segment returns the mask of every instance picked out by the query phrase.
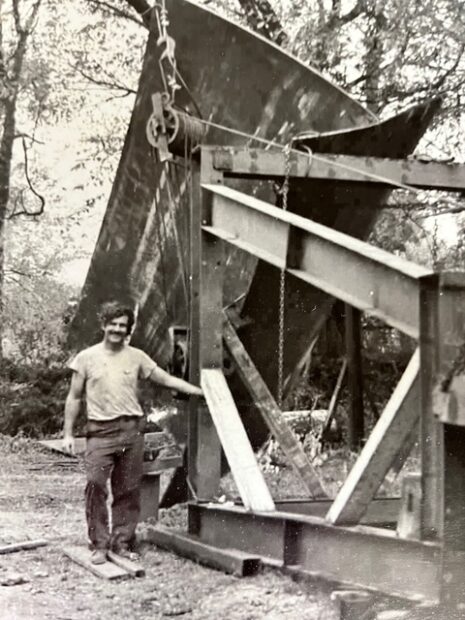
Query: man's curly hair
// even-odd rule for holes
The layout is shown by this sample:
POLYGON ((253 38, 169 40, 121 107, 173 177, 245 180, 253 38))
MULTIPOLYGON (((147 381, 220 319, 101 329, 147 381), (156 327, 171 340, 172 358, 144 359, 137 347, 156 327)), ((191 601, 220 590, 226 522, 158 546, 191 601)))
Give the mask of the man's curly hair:
POLYGON ((122 316, 127 316, 128 319, 127 334, 130 334, 134 325, 135 319, 134 310, 129 306, 117 301, 111 301, 103 304, 101 307, 99 314, 99 318, 103 325, 105 326, 113 320, 122 316))

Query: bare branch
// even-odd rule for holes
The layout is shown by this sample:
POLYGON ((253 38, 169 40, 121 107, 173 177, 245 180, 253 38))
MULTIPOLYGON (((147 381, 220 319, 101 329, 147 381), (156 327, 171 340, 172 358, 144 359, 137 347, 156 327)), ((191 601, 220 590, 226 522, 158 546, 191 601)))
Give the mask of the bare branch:
POLYGON ((24 168, 25 176, 29 189, 33 194, 39 201, 40 205, 38 209, 34 211, 28 211, 24 203, 23 197, 23 193, 21 193, 21 200, 23 207, 21 211, 14 211, 9 217, 9 219, 23 215, 30 217, 34 217, 42 215, 44 211, 45 207, 45 200, 43 196, 36 190, 29 175, 28 157, 27 154, 28 150, 24 136, 22 142, 24 157, 24 168))
POLYGON ((366 8, 364 0, 358 0, 352 9, 346 14, 340 15, 340 2, 333 2, 333 8, 337 9, 332 11, 331 16, 324 26, 324 30, 329 30, 334 29, 336 25, 341 26, 350 23, 356 19, 365 12, 366 8))
POLYGON ((123 10, 103 0, 87 0, 87 3, 101 10, 112 14, 120 18, 129 20, 137 24, 142 27, 146 27, 144 23, 139 19, 130 13, 123 10))
POLYGON ((31 278, 33 277, 31 273, 29 273, 13 268, 9 268, 5 269, 5 274, 12 274, 23 277, 31 278))
POLYGON ((33 6, 29 17, 27 20, 26 25, 24 30, 28 33, 29 36, 35 27, 37 21, 38 13, 42 0, 36 0, 35 4, 33 6))
POLYGON ((433 217, 449 214, 456 214, 461 213, 465 211, 465 205, 461 206, 458 205, 445 209, 438 210, 437 212, 418 216, 419 219, 427 219, 433 217))
POLYGON ((71 68, 77 72, 90 82, 96 85, 100 86, 114 90, 121 91, 125 94, 121 96, 127 96, 131 94, 137 94, 137 91, 131 88, 118 83, 116 81, 112 82, 107 80, 98 79, 93 76, 89 74, 83 69, 77 65, 70 64, 71 68))
POLYGON ((36 144, 44 145, 45 143, 36 139, 32 134, 32 136, 26 133, 16 133, 14 137, 15 140, 21 138, 25 138, 36 144))
POLYGON ((14 17, 15 28, 18 34, 23 34, 23 30, 21 24, 20 14, 19 9, 19 1, 17 0, 12 0, 13 15, 14 17))

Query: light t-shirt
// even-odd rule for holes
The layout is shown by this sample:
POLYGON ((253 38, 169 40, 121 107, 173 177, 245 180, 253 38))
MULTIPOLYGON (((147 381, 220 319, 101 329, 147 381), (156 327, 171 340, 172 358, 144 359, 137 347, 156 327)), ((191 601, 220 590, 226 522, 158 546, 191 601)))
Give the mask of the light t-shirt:
POLYGON ((87 409, 87 417, 92 420, 103 421, 114 419, 121 416, 142 416, 143 412, 137 397, 139 379, 147 379, 157 367, 156 363, 142 351, 126 344, 121 350, 115 352, 104 347, 103 342, 81 351, 70 363, 69 367, 74 371, 79 373, 85 380, 85 385, 87 409))

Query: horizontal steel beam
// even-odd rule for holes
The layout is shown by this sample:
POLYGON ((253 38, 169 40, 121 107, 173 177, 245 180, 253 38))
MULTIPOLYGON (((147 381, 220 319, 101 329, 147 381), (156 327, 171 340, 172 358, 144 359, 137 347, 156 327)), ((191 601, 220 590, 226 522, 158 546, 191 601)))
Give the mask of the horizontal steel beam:
MULTIPOLYGON (((310 155, 303 152, 292 151, 289 160, 290 176, 320 180, 385 184, 402 184, 418 188, 454 191, 465 191, 465 164, 450 164, 434 162, 425 163, 420 161, 407 159, 400 160, 337 154, 324 154, 314 153, 310 155)), ((205 147, 213 150, 213 167, 223 173, 225 177, 246 178, 276 178, 285 176, 288 165, 285 154, 281 151, 266 151, 262 149, 247 149, 232 147, 205 147)))
MULTIPOLYGON (((395 528, 401 508, 401 497, 380 497, 372 500, 366 512, 362 518, 361 524, 379 527, 386 527, 395 528)), ((324 518, 332 504, 333 500, 325 499, 307 500, 309 499, 287 499, 285 500, 275 500, 276 509, 281 512, 293 513, 324 518)))
POLYGON ((377 317, 413 337, 417 338, 419 329, 419 292, 422 278, 431 274, 429 270, 349 236, 222 185, 202 185, 203 189, 210 194, 210 208, 203 225, 204 230, 253 255, 279 268, 286 268, 288 273, 365 312, 377 317))
POLYGON ((439 600, 441 547, 434 543, 400 539, 393 531, 365 526, 347 527, 332 526, 320 518, 281 512, 256 514, 236 506, 189 504, 190 533, 196 535, 207 544, 224 548, 233 547, 259 556, 270 563, 279 566, 297 567, 302 572, 315 574, 333 581, 350 584, 359 587, 371 588, 390 595, 434 602, 439 600))

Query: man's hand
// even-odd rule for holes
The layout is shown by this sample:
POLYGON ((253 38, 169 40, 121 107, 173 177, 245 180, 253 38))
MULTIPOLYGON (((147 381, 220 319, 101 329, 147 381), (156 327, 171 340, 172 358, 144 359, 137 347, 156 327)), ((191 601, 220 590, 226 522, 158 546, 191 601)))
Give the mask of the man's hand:
POLYGON ((75 440, 73 436, 71 435, 65 435, 63 439, 62 448, 64 452, 71 455, 75 455, 75 440))

